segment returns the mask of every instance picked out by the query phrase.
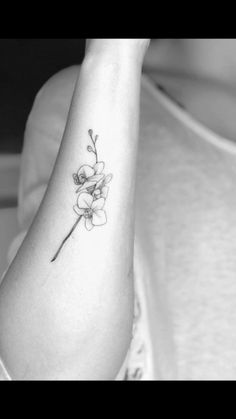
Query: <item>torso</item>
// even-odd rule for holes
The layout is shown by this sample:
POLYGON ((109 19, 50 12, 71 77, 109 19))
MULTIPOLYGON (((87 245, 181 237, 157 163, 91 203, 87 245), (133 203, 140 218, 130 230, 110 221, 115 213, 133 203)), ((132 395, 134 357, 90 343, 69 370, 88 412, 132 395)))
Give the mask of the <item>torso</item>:
POLYGON ((236 143, 236 93, 235 89, 225 85, 217 83, 211 80, 197 79, 193 76, 186 74, 175 74, 170 71, 161 72, 157 71, 148 73, 152 80, 163 87, 170 97, 185 108, 193 117, 219 135, 230 139, 236 143))
POLYGON ((230 334, 232 339, 227 338, 228 318, 236 318, 235 303, 236 288, 235 279, 236 264, 234 256, 236 247, 235 218, 236 204, 235 195, 236 173, 236 144, 226 139, 217 136, 189 118, 187 112, 180 110, 175 104, 159 94, 154 87, 149 88, 145 85, 141 99, 140 145, 137 172, 136 238, 135 269, 136 278, 143 286, 141 308, 141 312, 147 313, 148 321, 141 326, 143 339, 143 347, 146 354, 146 363, 151 356, 154 364, 149 363, 149 370, 144 366, 143 378, 168 379, 208 378, 223 376, 231 379, 234 374, 231 365, 236 365, 235 350, 236 335, 233 327, 230 334), (208 367, 203 363, 208 359, 208 367), (222 353, 228 355, 222 358, 222 353))
MULTIPOLYGON (((196 119, 210 129, 220 135, 230 139, 236 142, 236 120, 235 116, 236 102, 236 84, 234 80, 230 81, 226 81, 217 76, 202 72, 194 68, 194 62, 192 66, 188 60, 189 57, 185 56, 182 52, 177 41, 169 40, 161 40, 158 45, 148 52, 146 60, 144 63, 144 70, 157 84, 162 85, 171 98, 186 108, 187 111, 196 119)), ((204 56, 201 60, 204 61, 204 56)))

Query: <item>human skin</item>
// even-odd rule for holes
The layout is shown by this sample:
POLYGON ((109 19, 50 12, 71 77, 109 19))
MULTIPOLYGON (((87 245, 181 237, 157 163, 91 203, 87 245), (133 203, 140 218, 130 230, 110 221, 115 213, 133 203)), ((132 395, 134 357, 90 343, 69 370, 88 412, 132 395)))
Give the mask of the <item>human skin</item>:
POLYGON ((117 40, 91 40, 76 84, 65 130, 57 159, 43 201, 23 243, 5 276, 0 289, 0 355, 12 379, 114 379, 123 363, 130 343, 133 318, 133 285, 132 276, 134 213, 134 198, 136 163, 138 143, 140 84, 143 60, 149 40, 117 40), (107 198, 95 197, 94 182, 91 189, 76 192, 81 187, 85 187, 86 182, 102 174, 112 174, 109 185, 109 194, 107 198), (90 148, 95 146, 95 138, 98 160, 94 161, 95 153, 90 148), (96 173, 85 174, 86 170, 94 170, 96 162, 96 173), (78 219, 78 223, 72 233, 68 235, 78 219), (85 164, 88 169, 80 171, 85 164))

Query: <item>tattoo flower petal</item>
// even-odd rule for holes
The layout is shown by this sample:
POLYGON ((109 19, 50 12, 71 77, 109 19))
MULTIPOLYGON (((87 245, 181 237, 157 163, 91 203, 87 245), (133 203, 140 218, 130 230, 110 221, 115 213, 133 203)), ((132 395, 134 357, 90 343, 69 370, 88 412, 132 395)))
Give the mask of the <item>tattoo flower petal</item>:
POLYGON ((92 221, 92 219, 90 218, 86 218, 85 221, 85 226, 88 231, 92 230, 93 226, 94 228, 92 221))
POLYGON ((94 170, 91 166, 87 165, 83 165, 78 171, 77 173, 79 178, 80 178, 80 177, 85 179, 86 180, 90 177, 94 175, 95 171, 94 170))
POLYGON ((79 194, 77 202, 79 208, 86 209, 90 208, 93 202, 93 197, 89 193, 83 192, 80 194, 79 194))
POLYGON ((74 206, 73 207, 73 208, 77 215, 82 216, 84 214, 85 210, 86 209, 82 209, 80 208, 76 205, 74 206))
POLYGON ((106 199, 108 194, 109 188, 110 187, 104 186, 101 191, 101 198, 102 196, 105 200, 106 199))
POLYGON ((104 169, 105 165, 104 162, 99 162, 94 165, 94 170, 96 174, 101 174, 104 169))
POLYGON ((101 210, 104 206, 105 202, 105 198, 94 199, 94 197, 90 194, 86 192, 82 192, 78 197, 77 204, 78 205, 74 207, 74 211, 79 215, 83 216, 85 219, 85 226, 87 230, 91 230, 95 224, 97 227, 98 225, 102 225, 106 223, 106 216, 105 211, 101 210))
POLYGON ((104 178, 104 175, 100 174, 101 175, 94 175, 88 178, 88 180, 83 183, 77 190, 77 192, 82 192, 80 191, 86 190, 92 186, 94 186, 100 181, 104 178))
POLYGON ((101 188, 106 185, 111 181, 112 177, 112 175, 110 174, 106 176, 105 176, 96 184, 96 188, 101 188))
POLYGON ((94 226, 104 225, 105 224, 107 220, 106 218, 106 214, 104 210, 96 210, 93 214, 92 218, 92 222, 94 226))
POLYGON ((98 199, 94 200, 91 206, 92 210, 95 211, 102 209, 105 203, 105 199, 103 198, 98 199))

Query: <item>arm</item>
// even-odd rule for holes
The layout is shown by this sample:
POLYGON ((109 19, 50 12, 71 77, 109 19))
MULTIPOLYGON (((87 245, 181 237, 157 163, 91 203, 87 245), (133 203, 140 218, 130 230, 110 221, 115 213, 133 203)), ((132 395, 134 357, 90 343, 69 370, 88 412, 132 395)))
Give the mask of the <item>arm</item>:
POLYGON ((24 242, 9 269, 0 288, 0 353, 12 379, 107 379, 115 377, 124 360, 130 342, 133 316, 133 291, 132 274, 135 172, 138 137, 140 81, 142 63, 147 44, 146 40, 94 40, 90 44, 77 81, 62 142, 46 194, 24 242))

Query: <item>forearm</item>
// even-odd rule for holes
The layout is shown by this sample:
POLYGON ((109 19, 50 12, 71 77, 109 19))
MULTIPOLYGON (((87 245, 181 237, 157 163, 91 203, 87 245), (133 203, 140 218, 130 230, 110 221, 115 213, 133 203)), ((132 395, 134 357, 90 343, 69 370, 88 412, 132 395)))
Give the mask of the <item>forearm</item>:
POLYGON ((116 375, 127 350, 131 334, 133 310, 133 288, 131 271, 133 254, 134 193, 138 127, 141 60, 130 57, 121 50, 110 50, 98 55, 90 53, 83 63, 79 79, 76 85, 67 124, 59 153, 45 197, 28 234, 5 278, 1 288, 0 299, 0 351, 14 378, 41 378, 58 378, 94 378, 108 378, 116 375), (93 168, 96 161, 105 163, 103 173, 113 175, 103 209, 106 214, 106 221, 102 219, 102 225, 93 225, 93 218, 88 221, 93 209, 82 214, 78 199, 79 179, 75 177, 76 185, 72 176, 84 165, 89 165, 93 168), (96 134, 99 138, 93 144, 96 134))

